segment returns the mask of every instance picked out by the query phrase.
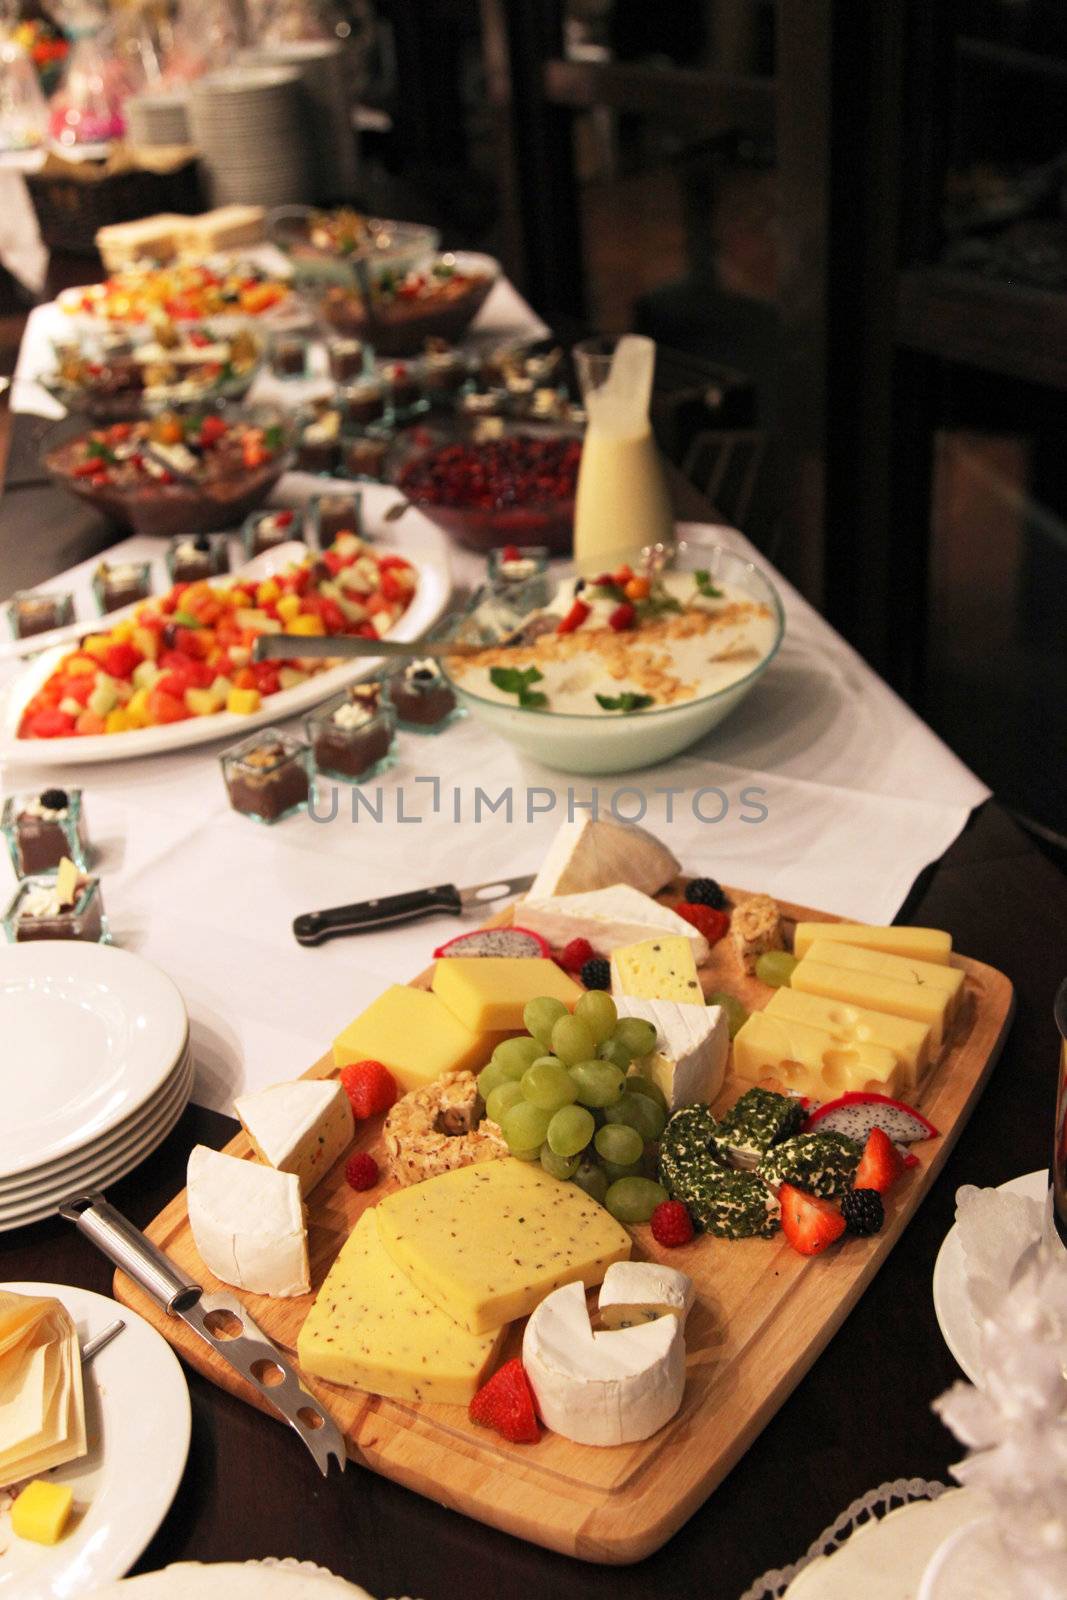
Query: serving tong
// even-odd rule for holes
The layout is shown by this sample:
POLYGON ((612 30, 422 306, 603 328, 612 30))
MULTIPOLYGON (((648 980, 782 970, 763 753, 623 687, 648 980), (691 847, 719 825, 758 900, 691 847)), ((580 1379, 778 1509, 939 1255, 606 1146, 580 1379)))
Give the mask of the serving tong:
POLYGON ((96 1191, 61 1204, 59 1214, 71 1222, 166 1313, 181 1320, 256 1391, 260 1398, 298 1434, 324 1476, 328 1475, 331 1459, 343 1470, 348 1456, 342 1434, 321 1405, 305 1388, 285 1356, 253 1320, 238 1296, 225 1292, 208 1293, 96 1191))

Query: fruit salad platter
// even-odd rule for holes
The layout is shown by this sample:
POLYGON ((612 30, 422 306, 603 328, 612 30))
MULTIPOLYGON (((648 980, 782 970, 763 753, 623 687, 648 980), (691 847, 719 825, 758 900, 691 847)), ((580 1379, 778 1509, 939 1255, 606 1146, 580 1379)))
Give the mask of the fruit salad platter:
POLYGON ((166 593, 110 613, 100 629, 41 652, 11 684, 0 712, 0 758, 15 763, 53 766, 154 754, 215 739, 240 737, 252 728, 306 711, 375 666, 373 660, 338 662, 300 657, 300 638, 330 631, 406 640, 420 637, 443 613, 452 587, 442 537, 431 528, 414 548, 409 536, 403 554, 384 539, 370 546, 352 532, 340 532, 328 549, 316 553, 293 539, 259 556, 232 574, 209 581, 175 584, 166 593), (287 662, 251 663, 251 645, 262 631, 293 633, 293 658, 287 662))
MULTIPOLYGON (((230 1284, 345 1434, 352 1459, 483 1522, 591 1562, 628 1563, 654 1552, 710 1494, 811 1366, 895 1244, 945 1161, 992 1069, 1011 1018, 1012 986, 996 970, 955 953, 938 929, 868 927, 684 874, 669 850, 643 830, 589 817, 563 826, 526 896, 495 922, 440 945, 426 974, 386 988, 303 1077, 236 1100, 242 1130, 222 1152, 196 1147, 185 1188, 148 1229, 149 1237, 208 1290, 230 1284)), ((216 1383, 257 1404, 253 1390, 119 1273, 115 1289, 216 1383)))

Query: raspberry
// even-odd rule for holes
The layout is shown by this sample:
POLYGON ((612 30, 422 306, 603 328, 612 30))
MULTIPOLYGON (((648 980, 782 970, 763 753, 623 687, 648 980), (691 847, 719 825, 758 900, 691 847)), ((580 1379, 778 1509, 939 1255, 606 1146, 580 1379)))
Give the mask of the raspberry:
POLYGON ((685 899, 688 903, 708 906, 718 910, 725 909, 725 898, 722 888, 715 879, 703 877, 692 880, 685 889, 685 899))
POLYGON ((585 962, 580 971, 581 981, 587 990, 610 990, 611 978, 611 972, 609 960, 602 958, 594 958, 585 962))
POLYGON ((340 1073, 340 1080, 349 1098, 356 1119, 365 1119, 387 1110, 395 1103, 398 1092, 396 1081, 392 1074, 380 1061, 366 1060, 344 1066, 340 1073))
POLYGON ((349 1158, 345 1167, 346 1180, 353 1190, 361 1192, 373 1188, 379 1181, 379 1168, 375 1158, 367 1152, 358 1152, 349 1158))
POLYGON ((690 1242, 694 1235, 694 1227, 689 1213, 684 1203, 678 1200, 670 1200, 659 1203, 654 1209, 651 1219, 651 1229, 654 1239, 661 1245, 667 1247, 676 1247, 690 1242))
POLYGON ((840 1206, 848 1231, 857 1236, 865 1237, 877 1234, 884 1223, 884 1207, 880 1193, 873 1189, 857 1189, 844 1193, 840 1206))
POLYGON ((608 618, 609 626, 615 631, 625 631, 633 628, 636 623, 637 615, 635 607, 628 601, 616 607, 610 614, 608 618))
POLYGON ((729 931, 730 919, 727 913, 703 904, 692 904, 684 901, 675 904, 673 908, 677 914, 703 934, 710 946, 716 944, 729 931))
POLYGON ((566 972, 579 972, 587 963, 595 958, 595 952, 589 941, 584 938, 575 938, 565 945, 558 958, 559 964, 566 972))

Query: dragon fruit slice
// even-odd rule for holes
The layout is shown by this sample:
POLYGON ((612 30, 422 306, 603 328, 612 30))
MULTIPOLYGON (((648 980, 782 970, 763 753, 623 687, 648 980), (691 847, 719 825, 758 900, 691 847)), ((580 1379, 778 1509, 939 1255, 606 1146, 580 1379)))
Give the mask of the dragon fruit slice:
POLYGON ((457 936, 434 951, 435 958, 454 957, 482 957, 551 958, 551 948, 539 934, 520 927, 508 926, 498 928, 476 929, 457 936))
POLYGON ((837 1131, 863 1144, 873 1127, 880 1127, 895 1143, 903 1145, 939 1136, 939 1130, 915 1109, 899 1101, 876 1093, 850 1092, 821 1106, 810 1115, 805 1125, 805 1131, 837 1131))

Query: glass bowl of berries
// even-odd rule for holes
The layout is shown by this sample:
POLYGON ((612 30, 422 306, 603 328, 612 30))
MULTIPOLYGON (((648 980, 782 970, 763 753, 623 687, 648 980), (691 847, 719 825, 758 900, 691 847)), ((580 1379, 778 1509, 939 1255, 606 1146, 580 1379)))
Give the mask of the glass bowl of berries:
POLYGON ((529 426, 482 433, 478 427, 443 435, 422 427, 411 430, 407 447, 394 462, 391 480, 406 498, 459 544, 483 553, 506 545, 541 545, 556 553, 568 552, 572 541, 575 493, 581 449, 580 430, 529 426))

